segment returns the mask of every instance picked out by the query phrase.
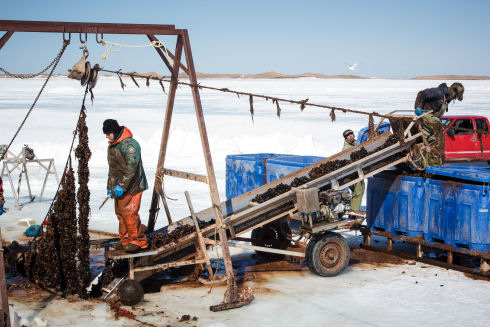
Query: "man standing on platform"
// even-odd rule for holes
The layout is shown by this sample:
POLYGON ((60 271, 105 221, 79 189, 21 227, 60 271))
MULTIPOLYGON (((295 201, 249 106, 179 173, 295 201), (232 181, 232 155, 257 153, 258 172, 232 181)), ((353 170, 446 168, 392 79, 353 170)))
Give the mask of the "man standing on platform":
POLYGON ((103 124, 103 131, 109 141, 108 152, 108 160, 109 170, 107 186, 107 194, 114 198, 115 206, 115 212, 119 220, 119 235, 120 241, 113 246, 117 249, 120 249, 131 252, 148 247, 148 242, 146 237, 141 230, 141 221, 138 213, 140 206, 142 192, 148 188, 147 182, 141 158, 141 151, 139 143, 134 138, 130 130, 124 126, 120 126, 116 120, 112 119, 106 119, 103 124))

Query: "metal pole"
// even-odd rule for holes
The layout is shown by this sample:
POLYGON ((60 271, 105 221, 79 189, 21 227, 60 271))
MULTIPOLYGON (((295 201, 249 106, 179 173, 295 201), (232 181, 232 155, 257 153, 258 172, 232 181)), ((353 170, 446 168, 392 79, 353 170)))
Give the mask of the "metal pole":
POLYGON ((0 322, 0 326, 10 327, 10 320, 9 309, 7 289, 6 285, 5 268, 3 254, 3 247, 1 237, 1 227, 0 230, 0 287, 1 299, 2 311, 3 315, 0 317, 1 321, 0 322))
MULTIPOLYGON (((168 96, 161 142, 157 166, 157 175, 159 169, 164 166, 165 157, 166 153, 170 128, 176 91, 178 85, 179 63, 181 59, 183 44, 182 36, 180 34, 177 39, 176 50, 176 57, 174 63, 168 96)), ((161 192, 161 181, 157 176, 155 180, 148 222, 147 232, 153 232, 156 220, 156 215, 158 210, 159 196, 161 192)))
POLYGON ((209 187, 211 199, 214 210, 216 223, 219 227, 219 236, 223 254, 229 292, 228 291, 229 297, 228 302, 232 302, 234 293, 232 289, 235 284, 234 276, 231 258, 228 245, 226 233, 224 226, 222 213, 220 207, 220 201, 212 159, 202 108, 199 92, 197 85, 197 79, 187 30, 184 30, 184 48, 187 65, 189 72, 190 83, 193 84, 192 91, 196 114, 206 166, 209 183, 209 187))

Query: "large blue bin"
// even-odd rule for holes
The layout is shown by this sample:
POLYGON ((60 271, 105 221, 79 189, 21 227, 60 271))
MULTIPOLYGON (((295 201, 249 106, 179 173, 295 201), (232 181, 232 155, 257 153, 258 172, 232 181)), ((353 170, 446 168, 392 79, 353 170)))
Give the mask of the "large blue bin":
POLYGON ((429 243, 438 243, 447 244, 457 249, 465 251, 475 250, 477 251, 486 252, 490 250, 490 229, 489 202, 488 186, 449 182, 433 180, 429 179, 427 185, 432 195, 427 200, 425 214, 428 224, 428 229, 424 238, 429 243))
POLYGON ((390 233, 403 237, 416 237, 424 234, 424 225, 423 217, 425 189, 423 177, 398 176, 391 172, 386 172, 378 174, 368 180, 367 207, 367 221, 368 227, 373 231, 378 231, 390 233))
POLYGON ((270 153, 259 153, 257 154, 245 154, 227 155, 226 160, 226 195, 227 199, 230 199, 266 184, 265 169, 265 162, 270 158, 284 155, 280 154, 270 153))
POLYGON ((490 231, 489 196, 490 170, 472 167, 428 167, 427 172, 459 180, 459 182, 427 179, 427 191, 431 195, 426 201, 426 208, 424 212, 428 228, 425 238, 426 241, 432 243, 436 241, 450 245, 457 249, 465 251, 473 250, 483 252, 490 251, 490 231))
POLYGON ((267 183, 271 182, 278 179, 302 169, 326 158, 323 157, 315 156, 301 156, 287 155, 289 156, 278 157, 269 159, 266 164, 266 179, 267 183))
POLYGON ((394 197, 394 184, 395 178, 394 174, 387 172, 381 173, 369 178, 367 190, 366 215, 367 225, 370 230, 380 232, 392 233, 394 197))

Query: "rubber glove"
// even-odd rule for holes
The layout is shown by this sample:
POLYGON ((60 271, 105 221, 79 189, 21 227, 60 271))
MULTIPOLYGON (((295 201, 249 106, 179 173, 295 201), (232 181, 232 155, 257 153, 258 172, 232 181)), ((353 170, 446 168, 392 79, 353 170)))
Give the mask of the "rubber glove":
POLYGON ((120 185, 116 185, 116 187, 114 189, 114 194, 116 197, 117 198, 121 197, 123 194, 124 190, 120 185))
POLYGON ((110 198, 113 198, 113 194, 111 190, 107 190, 107 196, 110 196, 110 198))
POLYGON ((415 107, 415 113, 417 116, 421 116, 423 113, 423 109, 421 107, 417 107, 416 109, 415 107))

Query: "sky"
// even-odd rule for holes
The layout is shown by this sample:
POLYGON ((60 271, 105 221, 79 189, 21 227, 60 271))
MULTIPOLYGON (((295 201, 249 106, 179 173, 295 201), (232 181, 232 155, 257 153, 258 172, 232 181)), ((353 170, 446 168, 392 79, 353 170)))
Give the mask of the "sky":
MULTIPOLYGON (((88 22, 151 24, 169 24, 188 29, 196 70, 205 73, 231 73, 252 74, 271 71, 287 74, 310 72, 330 75, 339 74, 354 74, 366 77, 393 78, 408 78, 424 75, 455 74, 490 75, 490 62, 487 57, 490 50, 490 2, 481 0, 455 1, 451 0, 401 1, 395 0, 347 1, 291 1, 287 0, 209 1, 122 0, 114 1, 66 1, 2 0, 0 20, 74 21, 88 22), (359 63, 356 70, 350 71, 347 64, 359 63)), ((50 34, 16 33, 0 52, 0 67, 14 73, 37 72, 46 66, 61 49, 61 35, 50 34)), ((96 62, 107 68, 168 74, 156 52, 148 48, 124 48, 119 52, 110 54, 107 60, 100 59, 105 49, 96 43, 94 35, 89 35, 88 44, 92 65, 96 62)), ((59 66, 58 73, 66 72, 81 56, 79 36, 73 35, 71 44, 59 66)), ((105 40, 130 45, 148 45, 148 39, 143 36, 104 35, 105 40)), ((168 49, 175 50, 175 37, 161 37, 168 49)))

